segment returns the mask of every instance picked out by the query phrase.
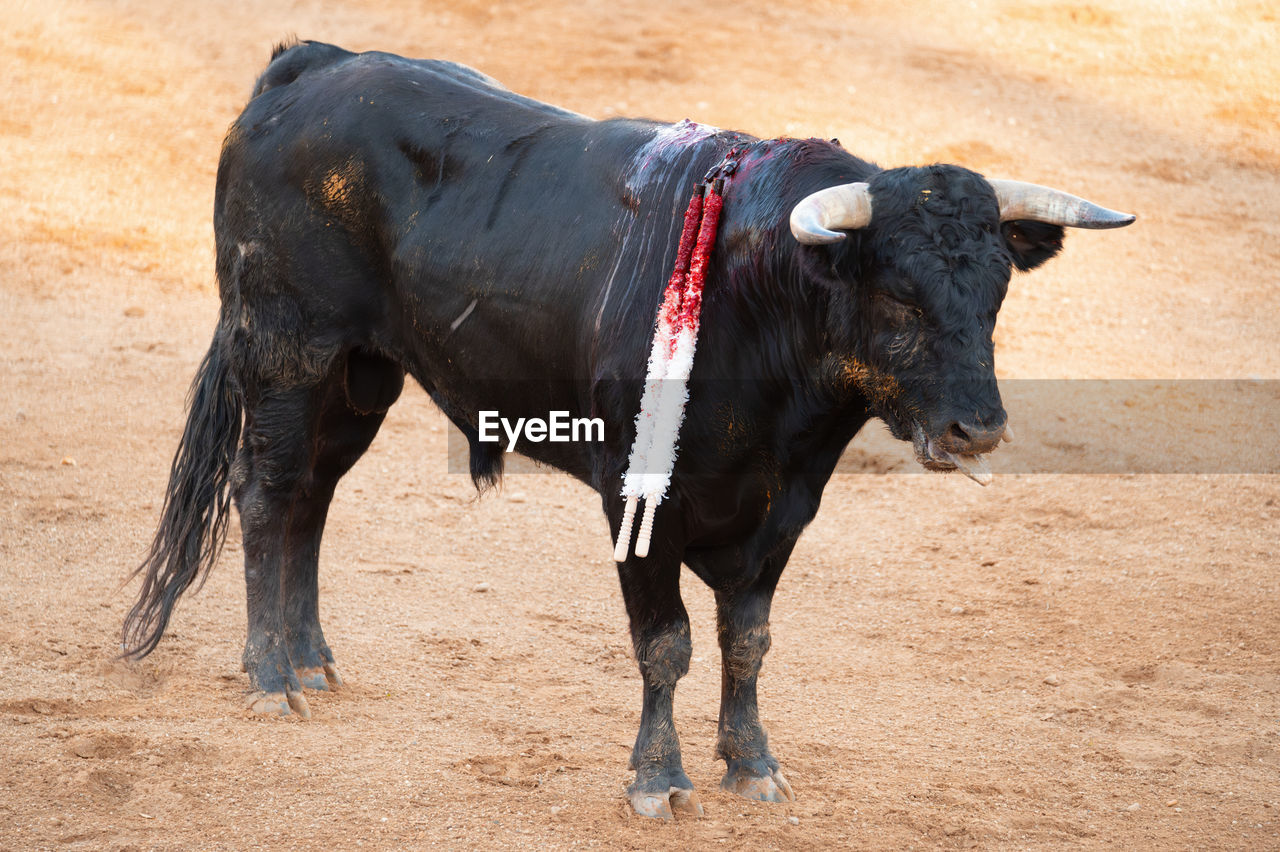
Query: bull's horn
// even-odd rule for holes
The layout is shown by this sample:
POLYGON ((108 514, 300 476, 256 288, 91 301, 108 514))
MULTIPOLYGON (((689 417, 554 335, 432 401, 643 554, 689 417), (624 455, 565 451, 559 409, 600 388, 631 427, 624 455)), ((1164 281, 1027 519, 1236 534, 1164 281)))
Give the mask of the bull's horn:
POLYGON ((872 214, 872 200, 866 182, 857 182, 832 187, 818 191, 801 200, 793 209, 790 216, 791 231, 798 242, 811 245, 835 243, 845 239, 846 235, 843 231, 861 228, 869 224, 872 214))
POLYGON ((1110 210, 1062 191, 1021 181, 989 179, 989 183, 995 192, 999 205, 1001 222, 1019 219, 1032 220, 1069 227, 1092 229, 1106 229, 1127 226, 1136 220, 1134 215, 1110 210))

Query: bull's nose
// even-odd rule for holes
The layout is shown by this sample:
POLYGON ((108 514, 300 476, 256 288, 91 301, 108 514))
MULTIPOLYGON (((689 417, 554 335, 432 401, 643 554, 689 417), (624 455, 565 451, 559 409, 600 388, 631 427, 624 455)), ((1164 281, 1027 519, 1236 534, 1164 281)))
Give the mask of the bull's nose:
POLYGON ((962 420, 953 421, 945 431, 942 445, 951 452, 962 454, 978 454, 990 452, 998 446, 1007 424, 1007 417, 1002 413, 990 423, 967 422, 962 420))

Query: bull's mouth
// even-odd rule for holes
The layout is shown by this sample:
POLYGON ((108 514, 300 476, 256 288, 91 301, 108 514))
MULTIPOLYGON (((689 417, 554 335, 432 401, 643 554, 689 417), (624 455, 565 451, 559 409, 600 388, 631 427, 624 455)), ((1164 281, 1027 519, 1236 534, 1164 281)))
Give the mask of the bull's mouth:
MULTIPOLYGON (((965 454, 952 452, 942 447, 936 439, 928 437, 920 424, 912 423, 912 442, 917 461, 928 470, 941 471, 957 470, 982 486, 990 484, 993 478, 987 458, 988 454, 965 454)), ((1012 441, 1012 436, 1007 427, 1001 440, 1012 441)))

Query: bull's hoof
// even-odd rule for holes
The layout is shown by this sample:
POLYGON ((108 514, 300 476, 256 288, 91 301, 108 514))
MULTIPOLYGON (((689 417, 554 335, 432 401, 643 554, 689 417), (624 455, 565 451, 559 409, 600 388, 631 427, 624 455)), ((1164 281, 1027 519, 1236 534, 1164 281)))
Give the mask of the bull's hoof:
POLYGON ((673 821, 675 813, 695 817, 703 817, 703 809, 695 790, 672 787, 665 794, 636 792, 631 794, 631 804, 636 813, 643 817, 661 819, 665 821, 673 821))
POLYGON ((337 688, 342 685, 342 679, 332 663, 326 663, 322 666, 295 669, 295 674, 303 687, 324 691, 337 688))
POLYGON ((279 692, 264 692, 260 691, 252 694, 246 699, 246 705, 252 712, 262 715, 275 715, 286 716, 295 713, 304 720, 310 719, 310 712, 308 704, 302 692, 287 691, 283 693, 279 692))
POLYGON ((747 799, 773 803, 793 802, 795 797, 790 785, 779 769, 774 769, 770 775, 764 776, 751 775, 745 768, 727 773, 721 783, 721 788, 747 799))
POLYGON ((295 670, 295 674, 303 687, 317 690, 326 691, 330 688, 324 672, 321 667, 311 667, 309 668, 301 668, 295 670))

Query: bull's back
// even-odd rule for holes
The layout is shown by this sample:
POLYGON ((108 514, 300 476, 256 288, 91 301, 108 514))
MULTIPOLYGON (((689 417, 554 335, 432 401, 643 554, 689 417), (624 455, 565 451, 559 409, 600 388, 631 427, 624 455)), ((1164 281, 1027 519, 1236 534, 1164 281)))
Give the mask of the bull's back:
MULTIPOLYGON (((594 359, 603 338, 609 351, 642 371, 646 341, 665 271, 666 243, 674 243, 679 216, 652 213, 628 178, 626 165, 653 137, 657 125, 644 122, 598 122, 513 93, 476 71, 452 63, 346 51, 310 42, 284 51, 264 71, 252 99, 229 133, 220 166, 215 218, 221 272, 258 267, 258 275, 222 275, 225 294, 292 327, 302 322, 307 345, 371 347, 396 359, 434 393, 455 419, 473 419, 477 410, 500 409, 506 416, 545 416, 551 409, 590 414, 589 381, 601 371, 594 359), (638 293, 643 317, 634 341, 619 341, 616 324, 630 322, 638 293)), ((561 467, 579 467, 562 459, 545 459, 561 467)))
POLYGON ((358 158, 379 163, 395 152, 410 159, 448 156, 454 169, 469 160, 486 160, 528 135, 558 128, 581 130, 596 123, 578 114, 513 93, 495 80, 471 68, 444 60, 410 59, 382 52, 353 53, 332 45, 310 41, 279 52, 259 78, 251 100, 233 126, 233 142, 242 137, 265 164, 315 168, 317 156, 358 158))

